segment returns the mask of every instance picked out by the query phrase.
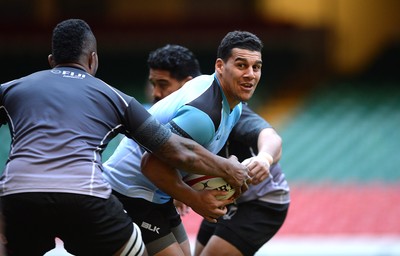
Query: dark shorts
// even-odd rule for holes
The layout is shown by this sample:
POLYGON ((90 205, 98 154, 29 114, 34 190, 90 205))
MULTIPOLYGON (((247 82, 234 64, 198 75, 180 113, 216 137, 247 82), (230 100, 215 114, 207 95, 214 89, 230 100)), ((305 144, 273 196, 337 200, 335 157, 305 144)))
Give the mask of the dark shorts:
POLYGON ((99 255, 110 256, 120 249, 129 239, 133 231, 132 221, 124 211, 122 205, 114 195, 107 199, 68 193, 21 193, 1 197, 2 209, 6 226, 5 233, 8 240, 7 249, 9 255, 42 255, 55 247, 55 237, 59 237, 64 243, 65 249, 70 253, 76 255, 99 255))
POLYGON ((237 204, 232 204, 228 207, 228 211, 226 215, 218 219, 218 223, 211 223, 205 220, 202 221, 199 232, 196 239, 204 246, 213 234, 220 237, 236 247, 245 255, 253 255, 267 242, 273 237, 283 224, 287 214, 289 204, 274 204, 255 200, 235 205, 237 204))
POLYGON ((114 191, 113 192, 123 204, 125 209, 134 222, 140 227, 142 233, 142 237, 149 254, 154 254, 175 242, 180 243, 188 239, 187 235, 182 223, 180 216, 175 207, 172 200, 164 204, 158 204, 150 202, 144 199, 127 197, 114 191))

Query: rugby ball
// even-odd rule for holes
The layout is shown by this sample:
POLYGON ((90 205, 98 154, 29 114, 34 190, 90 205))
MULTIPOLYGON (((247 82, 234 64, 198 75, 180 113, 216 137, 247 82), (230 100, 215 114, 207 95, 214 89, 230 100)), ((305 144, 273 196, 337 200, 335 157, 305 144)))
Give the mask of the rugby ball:
POLYGON ((234 194, 235 193, 235 189, 221 177, 208 176, 204 175, 190 174, 183 178, 183 181, 194 189, 199 191, 204 190, 216 190, 229 192, 224 196, 218 196, 217 199, 220 200, 230 199, 234 194))

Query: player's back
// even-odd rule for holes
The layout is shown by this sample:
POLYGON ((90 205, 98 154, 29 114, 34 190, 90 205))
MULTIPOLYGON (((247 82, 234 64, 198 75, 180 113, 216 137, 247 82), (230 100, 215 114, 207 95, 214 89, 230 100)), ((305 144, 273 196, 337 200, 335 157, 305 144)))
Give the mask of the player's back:
POLYGON ((121 118, 130 97, 113 89, 100 80, 79 69, 67 67, 62 67, 50 70, 41 71, 3 85, 3 103, 10 121, 10 129, 13 140, 9 160, 6 167, 4 181, 8 183, 3 192, 8 193, 15 191, 58 191, 63 190, 67 192, 78 190, 83 194, 101 191, 99 196, 106 197, 103 193, 110 190, 101 180, 100 172, 95 171, 101 164, 100 151, 113 136, 109 137, 111 131, 121 125, 121 118))

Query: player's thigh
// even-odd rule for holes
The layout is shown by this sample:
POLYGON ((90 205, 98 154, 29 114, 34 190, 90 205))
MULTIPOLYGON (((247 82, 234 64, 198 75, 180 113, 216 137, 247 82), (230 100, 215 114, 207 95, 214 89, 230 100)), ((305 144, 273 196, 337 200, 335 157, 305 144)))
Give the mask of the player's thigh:
POLYGON ((7 240, 6 249, 8 251, 8 255, 41 255, 55 247, 55 224, 56 214, 52 209, 53 203, 49 195, 45 193, 21 193, 2 197, 1 199, 2 209, 2 220, 4 223, 4 234, 7 240))
POLYGON ((289 204, 275 204, 256 200, 255 200, 239 204, 236 214, 232 216, 231 220, 221 220, 221 224, 232 230, 237 234, 241 234, 247 241, 255 247, 260 247, 272 238, 276 234, 283 224, 286 218, 289 204), (235 225, 231 225, 233 222, 235 225), (244 230, 246 232, 240 232, 244 230))
POLYGON ((112 256, 146 256, 148 255, 146 249, 145 251, 145 246, 142 239, 140 229, 135 223, 132 223, 133 227, 134 227, 133 230, 132 234, 130 238, 124 246, 117 252, 112 256))
POLYGON ((200 254, 203 250, 204 249, 204 245, 197 240, 196 240, 194 252, 194 256, 199 256, 200 254))
POLYGON ((107 199, 81 195, 71 195, 64 198, 64 205, 62 219, 62 228, 60 232, 59 237, 63 240, 65 249, 69 252, 75 255, 112 255, 125 245, 131 236, 133 231, 132 219, 125 213, 122 205, 114 195, 107 199))
POLYGON ((172 227, 172 232, 175 238, 179 244, 184 254, 185 255, 190 256, 191 254, 190 244, 189 239, 187 235, 186 231, 182 222, 176 227, 172 227))
POLYGON ((189 256, 191 256, 191 250, 190 243, 189 239, 188 239, 184 241, 179 244, 184 254, 184 255, 189 256))
POLYGON ((213 234, 214 234, 217 223, 212 223, 204 219, 203 219, 200 225, 200 226, 199 230, 197 234, 197 239, 196 246, 197 248, 197 244, 204 246, 205 246, 213 234))
POLYGON ((187 239, 187 236, 180 218, 172 201, 164 204, 156 204, 140 198, 134 198, 126 199, 124 201, 125 208, 135 223, 137 223, 141 230, 143 239, 146 245, 147 250, 151 255, 156 254, 174 244, 179 245, 183 241, 187 239))
POLYGON ((177 241, 172 233, 170 233, 166 235, 150 242, 146 243, 146 249, 150 256, 151 255, 183 255, 190 256, 190 247, 188 239, 180 244, 177 241))
POLYGON ((144 199, 138 198, 131 198, 124 200, 122 200, 124 207, 128 214, 136 224, 140 227, 142 234, 143 239, 145 243, 151 242, 172 232, 171 227, 169 220, 171 212, 170 206, 166 204, 159 204, 150 202, 144 199))
POLYGON ((275 204, 255 200, 248 202, 239 204, 235 213, 230 215, 229 218, 221 218, 218 223, 214 235, 215 235, 234 245, 241 251, 243 255, 252 255, 263 245, 273 237, 280 228, 285 220, 288 208, 288 204, 283 205, 275 204))
POLYGON ((170 255, 179 256, 190 256, 190 254, 188 255, 183 252, 180 245, 176 242, 171 244, 170 244, 166 247, 156 253, 153 254, 149 252, 149 255, 160 256, 172 256, 170 255))
POLYGON ((199 255, 204 256, 213 256, 217 255, 220 256, 241 256, 243 255, 239 249, 234 246, 234 245, 219 237, 215 235, 213 235, 208 242, 199 255))

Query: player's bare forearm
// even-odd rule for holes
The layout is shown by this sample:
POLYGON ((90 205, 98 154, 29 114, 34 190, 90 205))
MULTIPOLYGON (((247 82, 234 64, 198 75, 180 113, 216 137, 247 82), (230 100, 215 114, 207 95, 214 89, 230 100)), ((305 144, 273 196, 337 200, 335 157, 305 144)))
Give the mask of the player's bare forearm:
POLYGON ((194 141, 172 134, 171 138, 157 151, 153 153, 172 166, 186 171, 192 173, 215 176, 224 178, 229 184, 239 191, 247 178, 248 178, 247 168, 243 165, 233 158, 227 159, 218 156, 212 153, 194 141))
POLYGON ((196 191, 182 181, 178 171, 151 154, 147 153, 142 157, 141 169, 143 174, 159 188, 173 198, 191 207, 196 212, 201 215, 209 221, 215 222, 217 218, 226 213, 225 205, 232 202, 229 200, 217 200, 216 197, 223 195, 224 192, 218 191, 196 191))
POLYGON ((258 137, 258 154, 250 158, 243 160, 242 164, 246 165, 249 171, 251 178, 251 184, 256 185, 260 183, 266 179, 270 176, 270 169, 271 165, 277 163, 280 159, 282 151, 282 141, 281 137, 277 134, 275 130, 271 128, 266 128, 261 131, 258 137))
POLYGON ((258 151, 259 153, 264 152, 268 154, 272 157, 272 162, 269 164, 271 165, 275 163, 279 162, 282 152, 282 140, 281 138, 273 128, 266 128, 261 131, 258 138, 258 151))

